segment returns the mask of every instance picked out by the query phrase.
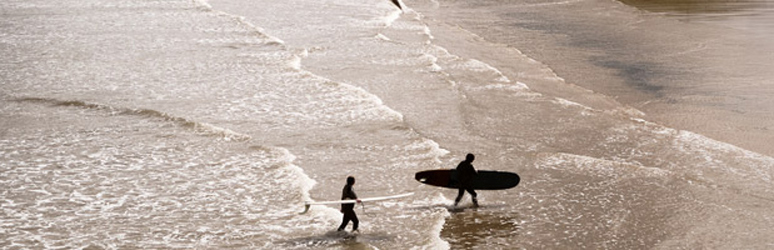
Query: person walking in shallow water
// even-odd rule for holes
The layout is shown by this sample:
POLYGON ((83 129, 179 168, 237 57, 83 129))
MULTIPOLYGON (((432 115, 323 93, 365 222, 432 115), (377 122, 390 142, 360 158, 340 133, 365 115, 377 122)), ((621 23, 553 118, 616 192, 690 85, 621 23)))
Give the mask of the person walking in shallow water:
MULTIPOLYGON (((341 204, 341 211, 343 215, 342 223, 338 229, 338 231, 343 231, 351 220, 353 223, 352 232, 358 231, 359 221, 355 212, 354 209, 355 204, 341 204)), ((352 188, 355 183, 355 178, 351 176, 347 177, 347 184, 343 187, 341 200, 353 199, 360 203, 360 201, 352 188)))
POLYGON ((477 200, 477 194, 472 187, 472 181, 478 174, 472 164, 475 158, 473 154, 470 153, 466 155, 466 159, 458 164, 456 170, 457 174, 457 178, 459 183, 458 195, 455 200, 454 206, 457 206, 466 191, 472 196, 472 201, 475 207, 479 207, 477 200))

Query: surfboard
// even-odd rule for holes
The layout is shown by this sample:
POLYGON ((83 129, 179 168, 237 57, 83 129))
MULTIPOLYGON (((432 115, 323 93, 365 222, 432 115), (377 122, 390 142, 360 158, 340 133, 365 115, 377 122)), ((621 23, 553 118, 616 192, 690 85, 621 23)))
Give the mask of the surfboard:
MULTIPOLYGON (((520 178, 518 174, 512 172, 496 171, 479 170, 477 176, 472 181, 472 188, 476 190, 499 190, 512 188, 518 185, 520 178)), ((441 187, 457 189, 459 185, 457 178, 456 170, 452 169, 441 169, 437 170, 429 170, 418 172, 414 175, 416 180, 424 184, 441 187)))
POLYGON ((402 9, 401 5, 398 0, 391 0, 393 4, 394 3, 401 11, 402 9))
MULTIPOLYGON (((335 200, 333 201, 323 201, 315 202, 309 201, 305 202, 305 206, 304 210, 301 214, 307 213, 311 205, 320 205, 343 204, 352 204, 357 202, 357 200, 335 200)), ((407 193, 389 196, 372 197, 360 199, 359 198, 360 202, 369 202, 386 200, 402 198, 410 196, 415 193, 411 192, 407 193)))

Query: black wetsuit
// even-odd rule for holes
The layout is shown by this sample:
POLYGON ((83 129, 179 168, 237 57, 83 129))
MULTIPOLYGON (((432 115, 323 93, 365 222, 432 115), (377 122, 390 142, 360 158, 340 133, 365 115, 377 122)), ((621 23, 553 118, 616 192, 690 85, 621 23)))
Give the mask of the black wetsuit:
MULTIPOLYGON (((356 214, 354 210, 355 204, 341 204, 341 211, 343 214, 343 219, 342 223, 338 229, 338 231, 344 230, 350 220, 353 222, 353 231, 358 229, 359 221, 356 214)), ((351 185, 345 185, 342 192, 342 200, 351 199, 357 199, 357 196, 353 190, 351 185)))
POLYGON ((474 203, 477 205, 477 199, 476 201, 477 194, 471 185, 472 183, 472 179, 478 174, 470 161, 465 160, 465 161, 460 162, 456 169, 457 173, 457 177, 460 185, 458 191, 458 195, 455 200, 455 205, 461 200, 463 196, 465 191, 471 194, 474 203))

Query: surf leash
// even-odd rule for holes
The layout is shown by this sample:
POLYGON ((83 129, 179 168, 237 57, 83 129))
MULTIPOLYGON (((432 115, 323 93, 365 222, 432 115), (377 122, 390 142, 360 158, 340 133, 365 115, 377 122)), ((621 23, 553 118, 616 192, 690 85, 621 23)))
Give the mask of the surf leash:
POLYGON ((371 216, 370 214, 366 212, 365 207, 365 203, 363 202, 359 202, 361 205, 362 211, 363 209, 363 214, 366 215, 371 216))

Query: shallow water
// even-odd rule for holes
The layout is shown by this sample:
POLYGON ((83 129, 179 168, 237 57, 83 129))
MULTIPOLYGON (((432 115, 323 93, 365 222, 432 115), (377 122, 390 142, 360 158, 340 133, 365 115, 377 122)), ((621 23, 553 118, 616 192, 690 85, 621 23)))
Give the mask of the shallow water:
MULTIPOLYGON (((717 60, 696 60, 692 51, 715 51, 721 56, 730 51, 704 48, 739 48, 725 39, 712 44, 705 32, 717 28, 644 12, 613 1, 530 2, 406 1, 403 13, 388 1, 193 1, 60 2, 40 0, 3 2, 0 38, 2 54, 0 99, 0 193, 0 247, 13 248, 415 249, 614 248, 766 248, 771 246, 774 160, 757 148, 745 148, 685 127, 700 118, 687 116, 682 123, 674 122, 691 103, 677 97, 715 85, 678 88, 664 80, 689 80, 688 73, 723 82, 708 70, 695 70, 717 60), (456 191, 425 186, 412 179, 419 170, 454 167, 468 151, 477 154, 476 168, 518 172, 523 183, 510 190, 480 192, 481 208, 470 208, 467 196, 460 209, 451 206, 456 191), (413 197, 365 205, 357 208, 362 232, 354 237, 333 232, 342 218, 336 206, 317 206, 301 216, 304 200, 337 200, 348 174, 357 177, 356 192, 363 197, 415 192, 413 197), (636 43, 644 37, 686 39, 671 47, 661 43, 636 43), (584 27, 596 27, 588 34, 579 30, 584 27)), ((706 105, 698 107, 711 114, 746 105, 706 105)), ((737 125, 735 119, 708 123, 737 125)), ((767 116, 743 116, 754 123, 767 116)), ((742 86, 723 96, 734 96, 742 86)))
POLYGON ((449 1, 437 19, 466 28, 490 41, 512 47, 546 64, 569 83, 609 96, 622 104, 630 106, 646 113, 650 120, 672 127, 692 131, 757 152, 768 155, 774 154, 770 143, 774 121, 771 110, 774 105, 769 97, 774 93, 774 76, 769 68, 774 62, 774 10, 770 1, 624 1, 643 10, 609 1, 554 1, 534 3, 528 1, 507 3, 499 1, 449 1))

